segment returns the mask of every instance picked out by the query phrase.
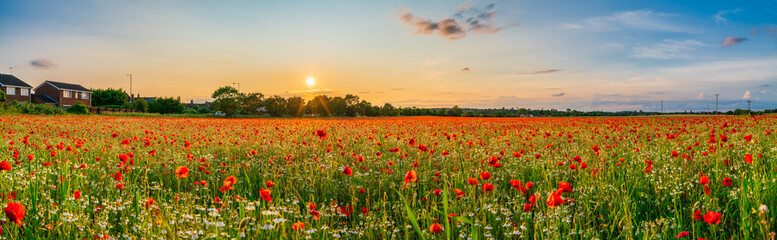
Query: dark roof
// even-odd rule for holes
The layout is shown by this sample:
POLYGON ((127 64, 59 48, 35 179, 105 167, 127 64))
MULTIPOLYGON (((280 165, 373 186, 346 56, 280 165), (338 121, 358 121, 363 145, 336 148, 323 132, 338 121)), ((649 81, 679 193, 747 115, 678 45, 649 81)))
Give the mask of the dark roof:
POLYGON ((51 84, 56 87, 62 89, 74 90, 81 91, 86 91, 91 92, 90 90, 80 85, 76 84, 65 83, 49 81, 45 81, 50 84, 51 84))
POLYGON ((7 85, 15 86, 32 88, 32 87, 16 77, 12 75, 2 74, 0 74, 0 85, 6 86, 7 85))
POLYGON ((40 94, 32 94, 32 97, 36 98, 40 100, 45 103, 50 103, 55 104, 59 103, 57 101, 51 98, 46 95, 40 94))

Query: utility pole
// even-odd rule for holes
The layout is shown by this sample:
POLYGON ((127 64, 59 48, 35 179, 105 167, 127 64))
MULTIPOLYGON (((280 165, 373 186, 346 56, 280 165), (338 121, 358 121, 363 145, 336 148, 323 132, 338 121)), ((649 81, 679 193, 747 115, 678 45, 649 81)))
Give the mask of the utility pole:
POLYGON ((240 90, 240 83, 232 83, 233 85, 237 85, 238 89, 237 87, 238 93, 240 90))
POLYGON ((662 115, 664 113, 663 106, 663 100, 660 100, 661 111, 662 115))
POLYGON ((13 68, 14 68, 12 65, 10 68, 9 66, 10 72, 10 74, 13 75, 13 68))
POLYGON ((748 106, 748 112, 751 112, 751 110, 750 106, 751 100, 747 100, 748 106))
POLYGON ((129 75, 130 83, 130 102, 134 101, 134 95, 132 93, 132 74, 127 74, 128 77, 129 75))
POLYGON ((718 98, 719 94, 715 93, 717 94, 714 94, 716 98, 715 103, 716 107, 715 110, 715 114, 718 114, 718 98))

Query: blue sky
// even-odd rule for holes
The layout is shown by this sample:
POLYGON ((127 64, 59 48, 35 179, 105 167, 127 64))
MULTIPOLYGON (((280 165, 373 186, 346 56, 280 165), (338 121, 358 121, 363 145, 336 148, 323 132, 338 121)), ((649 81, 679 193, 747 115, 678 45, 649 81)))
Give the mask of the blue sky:
POLYGON ((51 80, 77 83, 94 88, 129 88, 127 73, 134 75, 133 91, 148 96, 179 96, 183 99, 205 100, 217 87, 239 82, 242 91, 259 91, 267 95, 341 95, 355 93, 376 104, 387 102, 401 106, 438 107, 518 107, 616 111, 627 110, 656 111, 662 99, 666 111, 714 109, 714 93, 720 94, 720 109, 747 108, 746 100, 751 100, 753 109, 777 108, 777 0, 756 1, 369 1, 281 1, 269 3, 246 1, 4 1, 0 14, 0 73, 10 72, 32 85, 51 80), (305 86, 305 79, 316 78, 315 86, 305 86))

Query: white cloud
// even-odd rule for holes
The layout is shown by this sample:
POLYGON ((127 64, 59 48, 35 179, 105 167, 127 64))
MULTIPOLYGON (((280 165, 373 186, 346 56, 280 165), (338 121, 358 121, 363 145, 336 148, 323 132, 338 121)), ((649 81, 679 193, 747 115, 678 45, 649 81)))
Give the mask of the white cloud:
POLYGON ((704 95, 704 92, 701 92, 697 97, 696 99, 703 99, 704 95))
POLYGON ((761 91, 759 92, 763 94, 767 93, 767 90, 763 90, 761 91))
POLYGON ((638 58, 667 59, 686 58, 691 56, 691 52, 704 45, 703 43, 695 40, 686 40, 682 41, 666 39, 663 42, 655 44, 651 46, 643 46, 632 48, 632 56, 638 58))
POLYGON ((751 94, 749 90, 747 90, 743 96, 742 99, 749 99, 751 98, 751 94))
POLYGON ((654 12, 650 10, 636 10, 634 11, 628 11, 616 12, 609 16, 594 17, 585 19, 580 23, 562 23, 561 28, 565 30, 580 29, 585 29, 599 31, 606 31, 619 30, 625 28, 639 29, 643 30, 667 32, 696 32, 692 28, 670 22, 669 19, 678 16, 675 14, 671 14, 658 12, 654 12))
POLYGON ((742 9, 734 9, 732 10, 723 10, 718 12, 712 16, 713 20, 714 20, 718 23, 726 24, 728 23, 728 19, 725 18, 725 14, 726 15, 739 12, 742 9))

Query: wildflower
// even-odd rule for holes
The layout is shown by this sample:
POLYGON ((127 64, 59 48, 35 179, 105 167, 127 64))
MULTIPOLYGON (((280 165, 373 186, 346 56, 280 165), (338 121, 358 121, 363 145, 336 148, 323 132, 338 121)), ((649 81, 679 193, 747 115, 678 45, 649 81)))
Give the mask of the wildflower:
POLYGON ((484 193, 493 191, 494 187, 495 186, 490 183, 484 183, 483 185, 483 189, 484 193))
POLYGON ((262 199, 268 201, 266 202, 270 202, 274 199, 270 196, 271 192, 271 191, 267 189, 260 188, 260 194, 262 199))
POLYGON ((418 179, 417 174, 415 170, 410 170, 405 176, 405 183, 411 182, 415 182, 419 180, 418 179))
POLYGON ((11 164, 6 161, 2 161, 1 163, 0 161, 0 171, 4 171, 2 170, 8 171, 12 170, 12 168, 11 164))
POLYGON ((343 171, 342 173, 345 175, 350 176, 354 175, 353 174, 353 173, 350 167, 348 166, 346 166, 343 171))
POLYGON ((6 208, 4 208, 5 214, 9 221, 15 223, 19 226, 23 225, 22 224, 22 220, 24 217, 25 213, 25 209, 23 205, 18 203, 12 202, 11 202, 7 204, 6 208))
POLYGON ((557 192, 552 192, 549 196, 547 200, 546 199, 546 203, 550 209, 554 208, 559 205, 560 205, 565 202, 557 192))
POLYGON ((292 225, 292 229, 296 231, 301 230, 303 230, 305 228, 305 224, 302 222, 297 222, 292 225))
POLYGON ((181 178, 187 178, 189 175, 189 170, 187 167, 183 166, 179 166, 178 168, 177 166, 175 173, 176 171, 176 177, 181 178))
POLYGON ((487 180, 491 178, 491 174, 487 171, 485 171, 480 174, 480 178, 483 180, 487 180))
POLYGON ((710 224, 719 224, 721 219, 721 213, 714 212, 712 211, 708 211, 704 216, 704 221, 710 224))
POLYGON ((443 230, 441 226, 442 225, 436 224, 438 223, 434 223, 430 226, 429 230, 434 233, 436 234, 441 232, 443 230))

